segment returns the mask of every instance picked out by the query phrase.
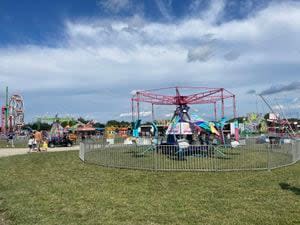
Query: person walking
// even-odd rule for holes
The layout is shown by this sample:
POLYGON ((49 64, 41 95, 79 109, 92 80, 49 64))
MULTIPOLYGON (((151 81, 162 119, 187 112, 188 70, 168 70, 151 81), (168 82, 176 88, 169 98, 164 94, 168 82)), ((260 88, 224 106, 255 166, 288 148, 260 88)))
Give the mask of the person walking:
POLYGON ((37 146, 37 150, 40 151, 42 151, 40 149, 42 142, 42 133, 38 131, 37 130, 34 134, 34 137, 36 141, 37 146))
POLYGON ((33 136, 32 150, 35 151, 37 150, 37 142, 35 138, 33 136))
POLYGON ((29 140, 28 141, 28 146, 29 150, 28 153, 30 153, 31 152, 33 148, 33 144, 34 140, 33 136, 30 136, 29 140))

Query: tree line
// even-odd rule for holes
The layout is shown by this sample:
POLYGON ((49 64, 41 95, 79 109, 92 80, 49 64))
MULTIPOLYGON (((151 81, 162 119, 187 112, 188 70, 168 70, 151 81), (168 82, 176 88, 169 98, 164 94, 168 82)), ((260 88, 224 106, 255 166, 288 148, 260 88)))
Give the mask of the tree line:
MULTIPOLYGON (((103 128, 112 126, 117 127, 130 127, 132 123, 125 121, 110 120, 105 123, 96 122, 92 124, 94 128, 103 128)), ((50 130, 52 126, 52 123, 40 122, 41 121, 36 121, 24 125, 24 129, 39 130, 50 130)), ((62 126, 64 128, 68 126, 71 127, 75 125, 79 122, 86 124, 90 122, 90 121, 81 117, 76 120, 65 121, 59 122, 59 119, 57 120, 62 126)))

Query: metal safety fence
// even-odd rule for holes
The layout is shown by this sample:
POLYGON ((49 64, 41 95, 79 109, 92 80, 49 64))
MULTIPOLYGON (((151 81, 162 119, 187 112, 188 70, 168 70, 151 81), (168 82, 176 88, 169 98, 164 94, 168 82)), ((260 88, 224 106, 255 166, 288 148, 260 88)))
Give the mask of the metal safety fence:
POLYGON ((148 170, 161 171, 230 171, 253 170, 269 170, 293 164, 300 160, 300 141, 292 141, 288 143, 269 144, 269 143, 258 144, 250 140, 235 148, 225 145, 192 145, 185 147, 179 147, 175 145, 138 145, 134 144, 130 145, 119 144, 91 143, 92 142, 81 143, 79 155, 80 159, 85 162, 110 167, 148 170))

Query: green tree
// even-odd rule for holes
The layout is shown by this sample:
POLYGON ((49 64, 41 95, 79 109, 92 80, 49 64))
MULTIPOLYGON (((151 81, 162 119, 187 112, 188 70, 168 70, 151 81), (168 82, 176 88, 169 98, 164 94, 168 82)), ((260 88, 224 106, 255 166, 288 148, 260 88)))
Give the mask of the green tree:
POLYGON ((86 124, 90 121, 83 119, 85 118, 80 117, 79 116, 78 121, 82 123, 86 124))
POLYGON ((109 120, 108 122, 107 120, 106 126, 108 127, 112 126, 117 127, 120 125, 120 122, 116 120, 109 120))
POLYGON ((104 128, 105 126, 106 125, 98 122, 94 124, 94 127, 97 128, 104 128))
POLYGON ((264 115, 264 119, 266 120, 269 119, 269 115, 271 114, 268 113, 264 115))
POLYGON ((77 125, 77 122, 73 120, 69 120, 71 121, 65 121, 61 122, 62 127, 66 128, 64 127, 69 126, 71 127, 75 125, 76 123, 77 125))
POLYGON ((228 123, 229 123, 233 122, 237 120, 239 124, 240 123, 243 123, 244 121, 244 117, 236 117, 238 118, 233 118, 229 120, 228 119, 228 123))
POLYGON ((131 123, 126 121, 121 121, 119 124, 120 127, 126 127, 131 126, 131 123))
POLYGON ((69 125, 69 121, 64 121, 62 122, 61 123, 62 127, 64 127, 64 128, 69 125))
POLYGON ((31 123, 24 125, 27 127, 29 127, 33 130, 45 130, 49 131, 51 129, 51 125, 47 123, 33 122, 35 123, 31 123))

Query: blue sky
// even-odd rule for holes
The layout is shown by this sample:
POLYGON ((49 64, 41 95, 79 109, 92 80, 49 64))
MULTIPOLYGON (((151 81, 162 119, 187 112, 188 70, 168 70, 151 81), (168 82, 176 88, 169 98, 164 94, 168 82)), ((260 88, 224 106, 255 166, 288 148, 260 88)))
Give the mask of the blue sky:
MULTIPOLYGON (((178 85, 223 87, 237 94, 239 116, 263 107, 257 107, 257 97, 248 93, 267 91, 271 100, 277 98, 278 105, 291 113, 297 113, 300 108, 299 84, 300 56, 300 1, 246 0, 242 1, 230 0, 181 0, 106 0, 72 1, 62 0, 20 1, 0 0, 0 86, 3 90, 7 84, 12 92, 22 93, 25 99, 27 122, 37 116, 58 114, 63 115, 82 116, 103 121, 110 119, 131 119, 127 115, 130 110, 130 94, 132 90, 154 88, 178 85)), ((204 116, 211 117, 210 107, 200 107, 197 111, 204 116)), ((162 118, 172 110, 159 107, 162 118)), ((145 105, 143 109, 146 113, 150 109, 145 105)))
MULTIPOLYGON (((100 1, 92 0, 87 1, 77 0, 70 1, 64 0, 63 1, 57 0, 50 1, 44 0, 38 1, 32 0, 15 2, 2 0, 0 11, 0 24, 2 28, 1 45, 20 44, 33 44, 51 46, 58 44, 64 39, 64 24, 67 19, 72 21, 81 20, 118 19, 121 20, 132 16, 139 15, 148 21, 165 22, 174 23, 207 9, 210 5, 210 1, 198 1, 192 0, 178 1, 172 1, 168 0, 164 1, 147 0, 143 1, 139 0, 100 1)), ((266 7, 270 1, 264 1, 254 0, 252 1, 228 1, 224 9, 224 14, 219 22, 245 18, 251 13, 256 10, 266 7)))

